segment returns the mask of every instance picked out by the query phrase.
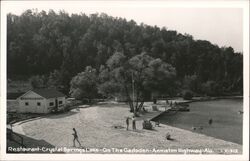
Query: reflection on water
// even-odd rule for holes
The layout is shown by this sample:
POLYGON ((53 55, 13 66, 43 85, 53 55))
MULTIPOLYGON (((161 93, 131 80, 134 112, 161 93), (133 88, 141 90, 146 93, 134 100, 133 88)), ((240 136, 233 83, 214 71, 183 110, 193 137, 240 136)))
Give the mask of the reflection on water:
POLYGON ((243 110, 243 99, 222 99, 220 100, 209 101, 203 102, 195 102, 190 104, 189 109, 190 107, 190 112, 179 112, 171 111, 162 115, 154 119, 160 121, 161 123, 166 124, 188 130, 204 134, 210 136, 228 141, 237 143, 242 145, 242 127, 243 115, 238 112, 243 110), (209 124, 209 119, 212 119, 212 125, 209 124))

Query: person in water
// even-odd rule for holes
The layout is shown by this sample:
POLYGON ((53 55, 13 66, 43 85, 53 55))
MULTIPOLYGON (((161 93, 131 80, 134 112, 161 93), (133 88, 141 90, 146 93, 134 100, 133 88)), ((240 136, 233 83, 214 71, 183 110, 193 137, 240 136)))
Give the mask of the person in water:
POLYGON ((212 118, 210 118, 208 123, 210 124, 208 125, 212 125, 213 121, 212 118))

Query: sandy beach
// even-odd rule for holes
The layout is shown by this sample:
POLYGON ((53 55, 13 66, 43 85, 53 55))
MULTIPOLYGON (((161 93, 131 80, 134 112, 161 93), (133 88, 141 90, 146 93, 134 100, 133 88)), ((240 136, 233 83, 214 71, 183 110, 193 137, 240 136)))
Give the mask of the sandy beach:
MULTIPOLYGON (((238 154, 242 153, 242 146, 238 144, 222 140, 185 130, 161 124, 160 127, 154 127, 154 130, 148 130, 142 129, 142 122, 141 118, 137 118, 136 126, 138 127, 136 131, 132 131, 131 120, 128 132, 126 129, 125 117, 132 116, 128 109, 127 105, 123 104, 101 104, 103 105, 98 105, 82 108, 72 110, 66 113, 48 116, 22 123, 23 122, 16 123, 13 128, 15 132, 16 132, 36 140, 43 140, 55 147, 66 147, 71 148, 73 144, 72 128, 76 128, 80 142, 84 148, 127 148, 134 149, 132 148, 141 149, 168 149, 166 148, 176 149, 180 148, 185 149, 209 149, 205 154, 225 153, 225 149, 232 149, 236 150, 238 154), (165 137, 168 132, 174 140, 167 140, 165 137)), ((27 140, 24 140, 27 146, 36 146, 27 140)))

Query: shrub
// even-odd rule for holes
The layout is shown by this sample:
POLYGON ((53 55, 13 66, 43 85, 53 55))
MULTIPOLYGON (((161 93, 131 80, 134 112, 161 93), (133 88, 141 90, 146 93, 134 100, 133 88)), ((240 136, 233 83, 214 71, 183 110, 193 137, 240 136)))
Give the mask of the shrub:
POLYGON ((183 99, 187 100, 191 100, 193 96, 193 92, 189 90, 186 90, 182 92, 182 95, 183 99))
POLYGON ((67 105, 64 105, 63 111, 66 112, 70 111, 71 109, 71 108, 70 104, 65 104, 67 105))

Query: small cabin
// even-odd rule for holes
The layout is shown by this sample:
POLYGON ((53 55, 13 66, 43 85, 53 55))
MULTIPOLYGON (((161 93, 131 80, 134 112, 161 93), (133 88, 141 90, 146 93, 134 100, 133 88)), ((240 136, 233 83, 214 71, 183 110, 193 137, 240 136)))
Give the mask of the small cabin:
POLYGON ((62 93, 54 89, 34 89, 25 93, 19 97, 17 99, 19 105, 17 109, 17 112, 20 113, 49 113, 53 111, 58 111, 62 110, 66 102, 66 96, 62 93))

